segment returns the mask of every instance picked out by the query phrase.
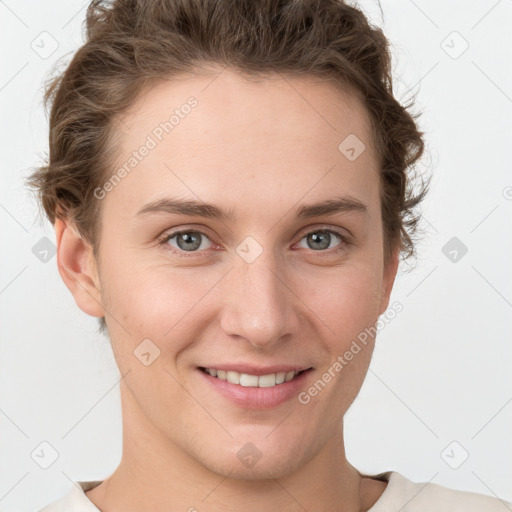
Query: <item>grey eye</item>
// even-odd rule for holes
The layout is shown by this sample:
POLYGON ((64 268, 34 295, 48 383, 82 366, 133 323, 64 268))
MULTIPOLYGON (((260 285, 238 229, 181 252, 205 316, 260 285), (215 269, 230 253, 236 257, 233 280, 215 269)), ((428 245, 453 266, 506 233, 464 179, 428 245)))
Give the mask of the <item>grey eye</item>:
POLYGON ((302 238, 307 241, 308 246, 306 248, 314 250, 322 250, 330 248, 330 245, 333 240, 333 235, 342 241, 341 236, 329 230, 318 230, 311 232, 302 238))
POLYGON ((203 249, 208 248, 203 246, 203 238, 207 240, 209 239, 203 233, 195 231, 184 231, 177 233, 173 234, 168 237, 167 242, 169 242, 174 239, 176 240, 177 248, 181 250, 189 252, 193 252, 199 249, 203 249))

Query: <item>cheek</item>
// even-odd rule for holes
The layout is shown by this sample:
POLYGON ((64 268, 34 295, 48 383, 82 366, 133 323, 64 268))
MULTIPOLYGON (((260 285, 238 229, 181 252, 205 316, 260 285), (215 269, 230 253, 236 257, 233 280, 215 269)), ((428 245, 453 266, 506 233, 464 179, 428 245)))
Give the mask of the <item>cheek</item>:
MULTIPOLYGON (((346 411, 359 392, 369 367, 374 346, 374 326, 379 316, 381 278, 377 261, 370 265, 355 265, 350 268, 341 269, 325 281, 324 294, 316 286, 304 293, 308 300, 308 304, 318 315, 322 323, 324 349, 328 352, 328 359, 320 377, 328 379, 330 392, 326 393, 320 398, 327 410, 346 411)), ((339 419, 339 414, 333 412, 333 420, 339 419)))
POLYGON ((368 326, 376 321, 379 315, 381 280, 378 263, 371 265, 359 263, 335 269, 331 272, 322 274, 318 273, 316 278, 304 280, 299 291, 300 295, 311 309, 325 324, 332 336, 339 340, 347 342, 368 326))
POLYGON ((174 268, 162 265, 156 266, 125 263, 110 270, 108 283, 109 313, 114 319, 113 323, 123 341, 120 350, 125 352, 128 344, 125 340, 130 337, 132 345, 136 345, 146 338, 152 339, 162 352, 170 352, 177 353, 194 339, 194 333, 200 330, 208 320, 205 310, 201 306, 208 293, 219 280, 218 272, 201 270, 201 278, 198 279, 199 268, 174 268))

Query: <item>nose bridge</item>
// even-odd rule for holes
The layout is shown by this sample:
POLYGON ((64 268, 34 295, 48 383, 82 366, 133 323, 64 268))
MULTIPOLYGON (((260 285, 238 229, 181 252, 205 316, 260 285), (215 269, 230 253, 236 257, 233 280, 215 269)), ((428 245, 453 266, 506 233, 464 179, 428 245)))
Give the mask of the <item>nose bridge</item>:
POLYGON ((242 337, 255 346, 268 346, 278 342, 283 335, 293 333, 296 328, 296 313, 293 306, 293 294, 284 283, 286 279, 283 274, 283 266, 280 261, 276 261, 275 255, 271 249, 265 249, 253 239, 247 238, 237 248, 237 254, 234 260, 234 268, 229 274, 221 322, 226 335, 237 335, 242 337))

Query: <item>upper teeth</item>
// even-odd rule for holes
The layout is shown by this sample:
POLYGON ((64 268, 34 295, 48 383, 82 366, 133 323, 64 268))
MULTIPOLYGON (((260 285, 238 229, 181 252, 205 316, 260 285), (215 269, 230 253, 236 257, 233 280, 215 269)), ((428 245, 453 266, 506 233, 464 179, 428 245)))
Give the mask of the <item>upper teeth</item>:
POLYGON ((278 384, 292 380, 299 372, 292 371, 286 372, 281 372, 258 376, 241 373, 234 371, 228 371, 206 368, 205 371, 211 375, 222 380, 226 380, 231 383, 240 385, 246 387, 272 387, 278 384))

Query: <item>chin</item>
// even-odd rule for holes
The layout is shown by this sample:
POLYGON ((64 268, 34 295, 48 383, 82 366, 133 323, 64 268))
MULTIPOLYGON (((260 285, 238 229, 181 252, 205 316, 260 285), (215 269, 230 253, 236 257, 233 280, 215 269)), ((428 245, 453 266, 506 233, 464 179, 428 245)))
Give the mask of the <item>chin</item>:
POLYGON ((275 453, 265 458, 261 457, 253 466, 246 466, 237 459, 234 463, 231 457, 223 462, 215 461, 211 461, 211 466, 206 460, 201 463, 211 471, 216 473, 223 477, 231 479, 246 481, 253 481, 266 480, 285 477, 293 472, 297 469, 298 461, 293 455, 284 459, 277 457, 275 453))
POLYGON ((308 454, 304 454, 300 446, 304 446, 304 440, 294 439, 289 435, 280 435, 277 431, 273 432, 268 427, 263 430, 257 430, 259 435, 247 435, 241 436, 237 435, 215 446, 211 446, 211 450, 202 450, 196 460, 206 468, 226 478, 251 481, 285 477, 297 470, 301 463, 308 454))

